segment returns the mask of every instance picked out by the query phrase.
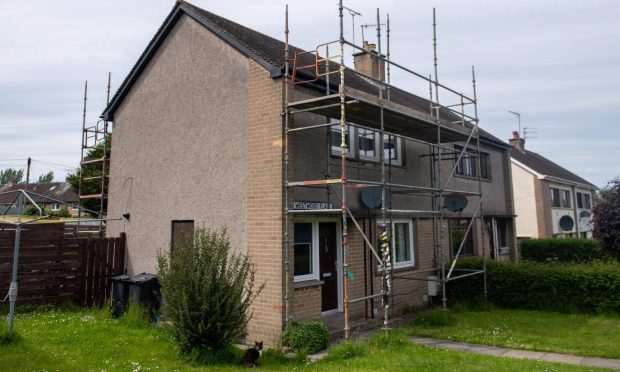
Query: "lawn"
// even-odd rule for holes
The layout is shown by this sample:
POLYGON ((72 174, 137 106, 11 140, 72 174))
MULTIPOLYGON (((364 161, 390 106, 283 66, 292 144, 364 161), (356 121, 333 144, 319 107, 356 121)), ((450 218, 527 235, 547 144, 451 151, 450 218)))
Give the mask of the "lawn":
POLYGON ((620 316, 583 315, 579 314, 563 314, 551 312, 538 311, 493 309, 488 311, 458 311, 445 314, 439 309, 429 315, 420 319, 412 326, 411 333, 418 336, 428 337, 529 350, 547 351, 560 353, 620 359, 620 316))
MULTIPOLYGON (((111 319, 104 311, 74 310, 47 310, 18 314, 15 325, 18 337, 9 343, 5 337, 0 337, 0 370, 24 371, 41 370, 95 370, 118 371, 170 370, 242 370, 241 365, 196 365, 178 355, 174 344, 165 330, 151 326, 133 318, 111 319)), ((299 358, 291 360, 277 351, 266 351, 259 363, 264 370, 288 370, 297 369, 340 371, 361 370, 422 370, 426 371, 463 370, 467 371, 490 370, 526 371, 531 370, 559 370, 576 371, 593 369, 580 367, 471 354, 431 348, 410 343, 403 331, 392 333, 389 338, 379 335, 370 340, 342 344, 332 349, 325 360, 310 364, 299 358)), ((6 316, 1 319, 0 335, 4 335, 6 331, 6 316)))

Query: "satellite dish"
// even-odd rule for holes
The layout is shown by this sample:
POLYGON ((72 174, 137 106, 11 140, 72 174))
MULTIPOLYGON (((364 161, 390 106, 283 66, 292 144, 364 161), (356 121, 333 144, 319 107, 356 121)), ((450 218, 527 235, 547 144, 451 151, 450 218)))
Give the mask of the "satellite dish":
POLYGON ((460 195, 449 195, 444 197, 444 207, 450 211, 455 212, 462 212, 466 208, 468 204, 468 200, 466 196, 460 195))
POLYGON ((581 213, 580 211, 579 226, 581 231, 589 231, 591 227, 590 225, 591 221, 591 213, 586 211, 582 211, 581 213))
POLYGON ((560 229, 567 232, 573 230, 574 226, 574 222, 573 218, 567 215, 565 215, 560 218, 559 223, 560 229))
MULTIPOLYGON (((375 187, 370 187, 363 189, 361 193, 361 197, 363 204, 367 207, 372 209, 381 207, 382 195, 382 186, 377 186, 375 187)), ((391 197, 391 190, 388 188, 386 188, 385 193, 386 204, 389 204, 391 197)))

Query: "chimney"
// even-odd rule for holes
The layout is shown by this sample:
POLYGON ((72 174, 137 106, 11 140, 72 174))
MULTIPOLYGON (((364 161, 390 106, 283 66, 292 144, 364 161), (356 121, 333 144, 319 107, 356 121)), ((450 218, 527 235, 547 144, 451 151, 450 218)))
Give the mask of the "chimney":
POLYGON ((512 133, 512 137, 509 141, 510 145, 515 148, 521 151, 525 151, 525 140, 521 138, 520 137, 518 132, 517 131, 513 131, 512 133))
POLYGON ((363 50, 354 54, 354 64, 355 70, 363 74, 371 77, 375 79, 385 81, 385 61, 378 59, 378 53, 376 49, 376 45, 364 41, 363 50))

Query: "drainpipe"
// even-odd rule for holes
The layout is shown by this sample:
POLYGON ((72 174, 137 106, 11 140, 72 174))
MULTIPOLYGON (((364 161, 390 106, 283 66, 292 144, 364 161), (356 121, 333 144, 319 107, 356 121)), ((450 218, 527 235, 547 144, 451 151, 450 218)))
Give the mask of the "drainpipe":
POLYGON ((577 234, 577 237, 580 238, 581 236, 581 228, 579 222, 578 208, 576 187, 573 185, 571 187, 573 198, 573 209, 575 220, 575 226, 577 234))

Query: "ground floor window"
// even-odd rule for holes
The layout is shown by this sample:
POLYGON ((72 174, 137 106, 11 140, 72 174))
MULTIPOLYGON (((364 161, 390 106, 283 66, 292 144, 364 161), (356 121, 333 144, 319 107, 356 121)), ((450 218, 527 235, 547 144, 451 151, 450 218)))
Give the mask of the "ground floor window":
POLYGON ((398 221, 393 221, 392 226, 393 235, 392 244, 394 255, 394 267, 397 268, 411 266, 415 264, 414 254, 413 231, 413 224, 411 220, 396 220, 398 221))
POLYGON ((59 211, 60 209, 60 204, 58 203, 52 203, 51 206, 51 211, 59 211))
POLYGON ((452 252, 453 256, 456 255, 462 242, 463 246, 461 250, 461 255, 474 255, 473 244, 473 232, 474 228, 473 224, 469 232, 468 233, 468 228, 470 219, 452 219, 450 227, 450 233, 452 252))
POLYGON ((294 281, 316 280, 319 278, 318 273, 318 249, 315 248, 318 242, 318 227, 316 222, 298 222, 294 224, 294 281))

